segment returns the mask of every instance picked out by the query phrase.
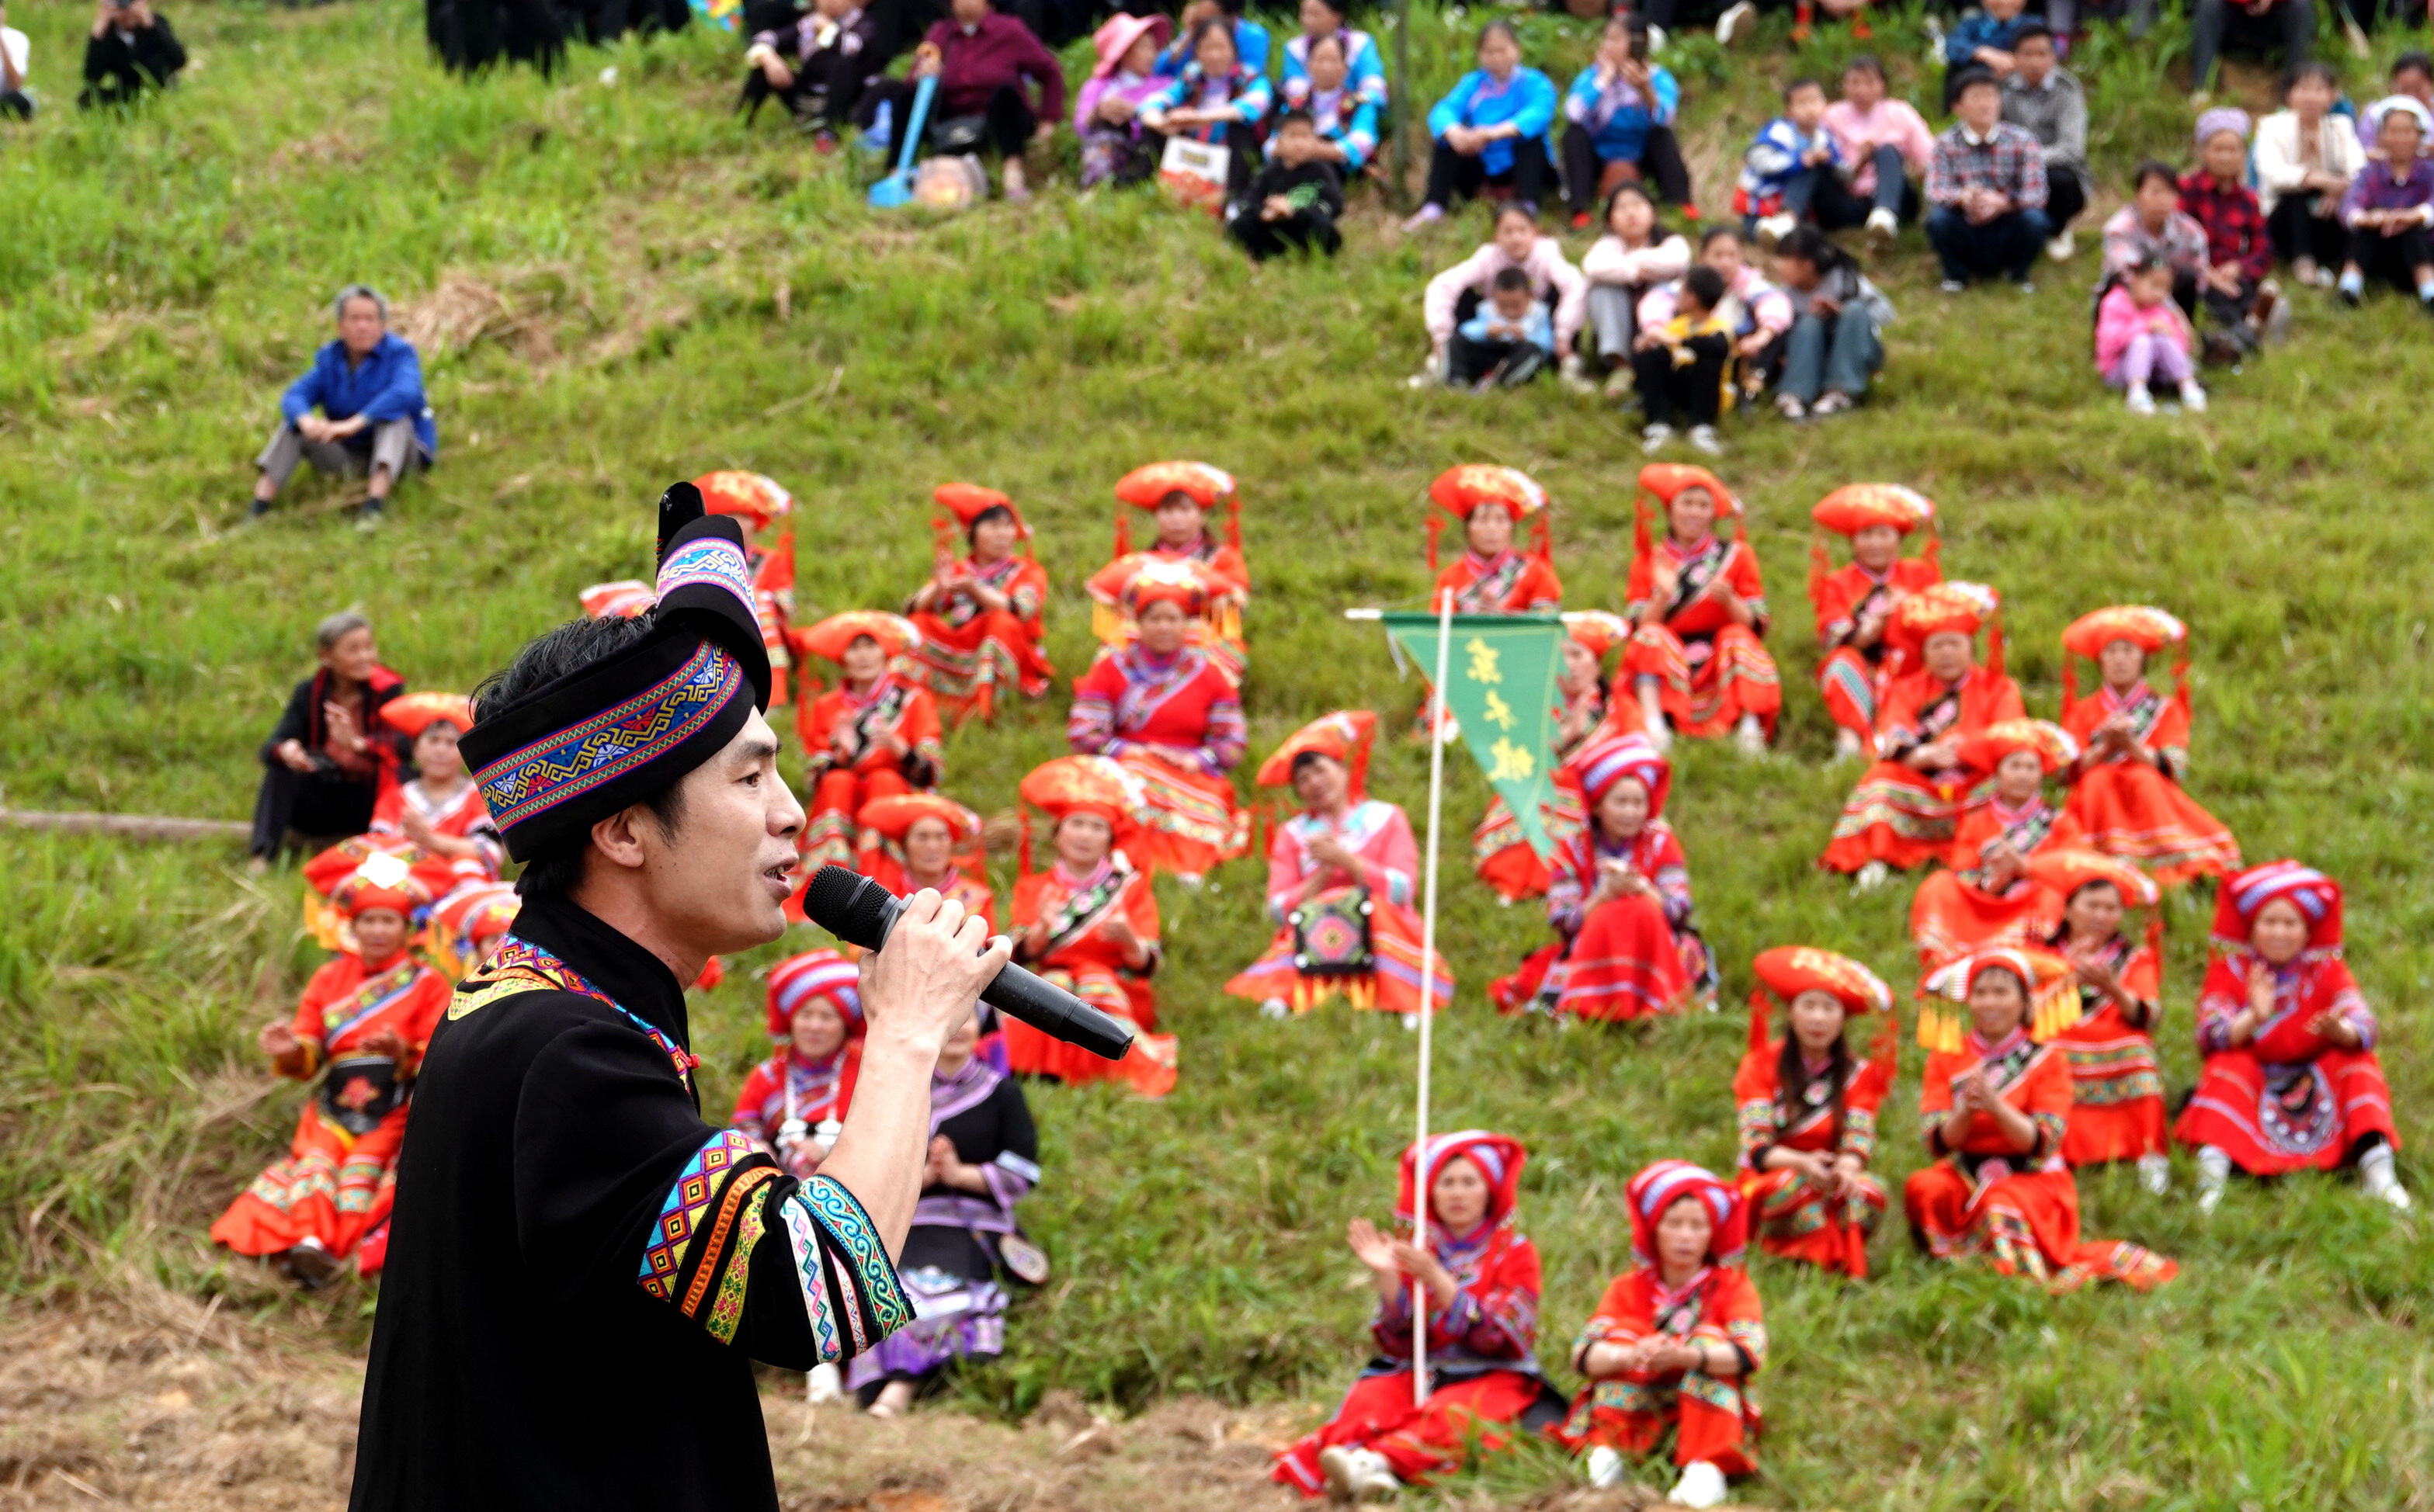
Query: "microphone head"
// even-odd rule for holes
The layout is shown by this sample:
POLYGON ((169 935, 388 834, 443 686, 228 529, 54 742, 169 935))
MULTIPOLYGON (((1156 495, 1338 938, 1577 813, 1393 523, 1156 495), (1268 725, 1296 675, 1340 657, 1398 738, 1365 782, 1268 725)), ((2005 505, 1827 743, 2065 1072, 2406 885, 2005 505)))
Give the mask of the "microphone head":
POLYGON ((825 864, 816 872, 806 887, 802 907, 806 917, 843 941, 864 949, 880 949, 888 924, 888 905, 896 901, 887 891, 866 877, 836 864, 825 864))

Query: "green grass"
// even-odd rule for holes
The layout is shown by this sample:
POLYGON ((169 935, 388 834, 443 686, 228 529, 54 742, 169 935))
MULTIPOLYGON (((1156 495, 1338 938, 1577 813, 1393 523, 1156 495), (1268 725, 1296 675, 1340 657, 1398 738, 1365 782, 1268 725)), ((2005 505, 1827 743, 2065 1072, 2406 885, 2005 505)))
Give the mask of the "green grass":
MULTIPOLYGON (((775 126, 739 127, 727 48, 699 34, 577 57, 563 78, 445 79, 422 59, 418 11, 393 0, 298 12, 193 3, 172 12, 198 62, 182 89, 127 119, 78 119, 63 86, 87 13, 65 0, 19 1, 52 110, 0 153, 0 797, 7 805, 245 817, 259 742, 323 612, 357 603, 416 686, 465 688, 574 606, 577 586, 643 569, 658 489, 714 465, 766 469, 795 490, 806 610, 894 603, 926 569, 928 488, 951 477, 1007 487, 1039 527, 1059 666, 1087 662, 1083 576, 1104 559, 1112 480, 1154 456, 1206 456, 1243 479, 1256 599, 1249 705, 1258 749, 1330 706, 1409 712, 1380 635, 1337 611, 1421 594, 1421 489, 1454 460, 1511 461, 1550 486, 1568 604, 1620 606, 1637 449, 1621 417, 1551 388, 1482 401, 1401 388, 1420 348, 1418 282, 1483 234, 1479 213, 1417 243, 1362 210, 1340 263, 1248 267, 1202 222, 1140 196, 1049 192, 1026 215, 997 208, 941 223, 872 215, 847 172, 775 126), (446 455, 368 542, 309 480, 267 526, 231 535, 276 391, 326 332, 320 301, 356 278, 420 299, 451 276, 504 297, 484 334, 426 355, 446 455)), ((2218 384, 2203 419, 2130 420, 2089 371, 2086 254, 2027 299, 2003 289, 1944 300, 1914 240, 1882 273, 1901 312, 1884 387, 1860 417, 1809 430, 1736 418, 1724 473, 1750 501, 1791 698, 1781 760, 1687 752, 1673 810, 1734 1005, 1758 947, 1804 940, 1857 952, 1908 989, 1905 891, 1860 899, 1811 868, 1849 773, 1828 770, 1803 593, 1808 504, 1857 477, 1910 482, 1945 505, 1948 569, 1999 584, 2031 706, 2053 711, 2060 627, 2100 603, 2154 601, 2196 626, 2197 790, 2258 858, 2299 853, 2348 882, 2354 964, 2388 1028, 2386 1059, 2408 1138, 2425 1136, 2434 910, 2421 883, 2434 830, 2425 404, 2434 327, 2388 298, 2347 315, 2303 298, 2293 345, 2218 384)), ((1774 1338, 1762 1503, 1888 1508, 2429 1505, 2432 1244, 2334 1178, 2237 1189, 2211 1224, 2196 1219, 2184 1193, 2154 1200, 2122 1172, 2083 1181, 2088 1225, 2177 1255, 2184 1277, 2152 1299, 2102 1290, 2055 1301, 1983 1272, 1924 1265, 1889 1232, 1863 1288, 1762 1265, 1774 1338)), ((1366 1294, 1336 1235, 1350 1214, 1383 1215, 1410 1116, 1411 1037, 1374 1016, 1264 1024, 1216 989, 1262 944, 1255 862, 1196 894, 1169 890, 1164 1012, 1184 1042, 1182 1089, 1165 1103, 1040 1089, 1049 1178, 1028 1210, 1060 1271, 1018 1315, 1007 1359, 962 1385, 971 1402, 1018 1410, 1056 1385, 1128 1405, 1172 1391, 1327 1402, 1359 1358, 1366 1294)), ((0 835, 0 1274, 28 1300, 104 1292, 129 1269, 271 1317, 319 1317, 208 1249, 202 1228, 286 1136, 300 1094, 266 1083, 249 1040, 310 970, 290 875, 248 882, 236 849, 0 835)), ((1458 763, 1448 800, 1444 933, 1463 988, 1439 1034, 1438 1122, 1506 1128, 1532 1146, 1524 1215, 1548 1260, 1551 1359, 1624 1256, 1620 1188, 1649 1159, 1730 1160, 1739 1009, 1616 1033, 1502 1023, 1480 989, 1540 937, 1534 909, 1497 909, 1464 869, 1483 785, 1458 763)), ((2096 158, 2108 175, 2184 142, 2176 22, 2144 53, 2100 40, 2096 158)), ((1723 161, 1791 70, 1830 72, 1849 45, 1830 28, 1799 58, 1684 47, 1694 161, 1723 161)), ((988 810, 1061 741, 1062 699, 950 742, 950 790, 988 810)), ((748 969, 697 1008, 708 1101, 720 1107, 763 1046, 748 969)), ((2185 1088, 2205 909, 2172 902, 2167 1076, 2185 1088)), ((1888 1117, 1884 1175, 1915 1164, 1915 1051, 1888 1117)), ((1427 13, 1414 34, 1423 93, 1462 65, 1462 41, 1427 13)), ((1380 753, 1375 788, 1418 810, 1426 762, 1399 742, 1380 753)), ((1531 45, 1571 65, 1587 48, 1578 24, 1531 18, 1531 45)), ((1917 96, 1915 24, 1896 17, 1879 41, 1917 96)), ((1524 1455, 1463 1485, 1516 1490, 1557 1468, 1524 1455)), ((359 1348, 363 1324, 341 1298, 332 1347, 359 1348)))

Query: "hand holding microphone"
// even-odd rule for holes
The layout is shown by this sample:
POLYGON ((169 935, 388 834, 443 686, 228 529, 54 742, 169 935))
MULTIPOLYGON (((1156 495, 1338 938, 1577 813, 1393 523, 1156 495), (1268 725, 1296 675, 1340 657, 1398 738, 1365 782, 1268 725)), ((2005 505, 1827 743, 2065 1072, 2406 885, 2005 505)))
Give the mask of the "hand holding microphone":
MULTIPOLYGON (((1000 943, 974 956, 985 964, 993 956, 1002 964, 977 992, 979 999, 1047 1034, 1109 1060, 1121 1059, 1129 1049, 1135 1033, 1132 1028, 1005 960, 1010 948, 1000 943)), ((904 903, 877 883, 837 865, 824 865, 808 884, 802 902, 806 916, 842 940, 880 954, 875 969, 886 970, 885 943, 904 910, 904 903)), ((943 994, 944 989, 925 986, 918 994, 926 1002, 943 994)), ((968 991, 956 994, 966 1002, 972 994, 968 991)))

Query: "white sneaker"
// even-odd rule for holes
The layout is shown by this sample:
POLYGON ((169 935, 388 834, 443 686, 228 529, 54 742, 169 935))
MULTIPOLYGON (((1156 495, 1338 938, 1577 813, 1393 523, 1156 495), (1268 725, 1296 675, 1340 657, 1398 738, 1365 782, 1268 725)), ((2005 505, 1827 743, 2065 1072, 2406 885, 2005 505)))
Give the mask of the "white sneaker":
POLYGON ((1807 419, 1808 407, 1796 396, 1787 393, 1777 395, 1776 406, 1781 416, 1787 420, 1797 423, 1807 419))
POLYGON ((1863 741, 1859 733, 1847 728, 1837 726, 1834 759, 1838 762, 1858 758, 1863 752, 1863 741))
POLYGON ((1854 400, 1847 395, 1836 390, 1825 391, 1810 408, 1811 417, 1824 418, 1845 413, 1854 408, 1854 400))
POLYGON ((1723 448, 1714 426, 1705 424, 1693 426, 1687 436, 1690 445, 1696 450, 1709 456, 1723 455, 1723 448))
POLYGON ((2209 1181, 2202 1176, 2196 1201, 2197 1210, 2202 1216, 2209 1216, 2217 1211, 2224 1194, 2225 1184, 2219 1181, 2209 1181))
POLYGON ((1625 1472, 1625 1463, 1621 1455, 1612 1448, 1601 1445, 1590 1448, 1584 1463, 1585 1475, 1590 1487, 1597 1488, 1609 1488, 1620 1484, 1625 1472))
POLYGON ((2137 1167, 2141 1183, 2151 1194, 2161 1196, 2169 1192, 2171 1181, 2168 1158, 2161 1153, 2151 1152, 2138 1158, 2137 1167))
POLYGON ((1271 996, 1261 1001, 1259 1006, 1259 1011, 1263 1018, 1281 1021, 1291 1017, 1290 1005, 1282 997, 1271 996))
POLYGON ((2206 412, 2208 405, 2208 397, 2206 392, 2194 379, 2181 383, 2179 392, 2181 404, 2185 411, 2191 414, 2202 414, 2206 412))
POLYGON ((1381 1455, 1366 1449, 1334 1446, 1321 1451, 1317 1460, 1327 1479, 1330 1500, 1349 1502, 1389 1499, 1401 1490, 1401 1484, 1381 1455))
POLYGON ((1401 229, 1407 234, 1418 232, 1445 218, 1446 212, 1444 207, 1431 203, 1425 203, 1416 212, 1402 223, 1401 229))
POLYGON ((1872 211, 1865 221, 1864 233, 1871 250, 1879 253, 1887 249, 1898 235, 1898 222, 1894 211, 1879 206, 1872 211))
POLYGON ((1643 453, 1654 454, 1659 451, 1671 441, 1675 433, 1671 425, 1657 422, 1647 425, 1642 431, 1643 453))
POLYGON ((1765 756, 1767 749, 1765 734, 1762 725, 1756 716, 1744 714, 1735 729, 1735 745, 1741 756, 1751 758, 1759 758, 1765 756))
POLYGON ((1702 1460, 1684 1466, 1681 1476, 1668 1499, 1668 1504, 1695 1508, 1712 1508, 1723 1503, 1728 1493, 1723 1474, 1713 1463, 1702 1460))
POLYGON ((1755 239, 1761 249, 1771 251, 1796 228, 1797 218, 1787 212, 1760 218, 1755 227, 1755 239))
POLYGON ((808 1373, 807 1395, 810 1404, 816 1405, 842 1400, 844 1392, 841 1371, 835 1364, 824 1363, 814 1367, 808 1373))
POLYGON ((1559 367, 1559 379, 1565 387, 1576 393, 1588 394, 1596 392, 1596 387, 1587 377, 1583 359, 1575 352, 1563 358, 1559 367))
POLYGON ((2151 416, 2157 413, 2157 405, 2147 384, 2135 383, 2129 386, 2125 398, 2125 410, 2133 416, 2151 416))
POLYGON ((2383 1189, 2380 1195, 2382 1199, 2397 1211, 2408 1212, 2413 1207, 2413 1201, 2409 1194, 2402 1187, 2396 1183, 2383 1189))
POLYGON ((1854 876, 1854 891, 1860 892, 1872 892, 1885 885, 1891 876, 1891 869, 1882 859, 1872 859, 1863 865, 1854 876))
POLYGON ((2397 1182, 2394 1157, 2390 1146, 2380 1146, 2365 1153, 2359 1162, 2361 1183, 2366 1195, 2382 1199, 2397 1210, 2407 1211, 2413 1205, 2410 1197, 2397 1182))
POLYGON ((1757 19, 1757 7, 1749 0, 1739 0, 1723 12, 1716 24, 1714 33, 1719 45, 1729 47, 1755 25, 1757 19))
POLYGON ((1606 378, 1603 389, 1604 396, 1609 399, 1620 399, 1627 397, 1634 391, 1636 375, 1630 365, 1626 365, 1613 369, 1606 378))
POLYGON ((1399 1016, 1402 1027, 1407 1032, 1416 1032, 1420 1025, 1420 1014, 1414 1011, 1405 1012, 1399 1016))
POLYGON ((2071 231, 2065 229, 2047 242, 2045 251, 2049 260, 2059 263, 2067 262, 2074 254, 2076 249, 2075 237, 2071 231))
POLYGON ((1959 295, 1966 292, 1967 285, 1963 280, 1947 278, 1941 280, 1939 284, 1939 292, 1947 296, 1959 295))

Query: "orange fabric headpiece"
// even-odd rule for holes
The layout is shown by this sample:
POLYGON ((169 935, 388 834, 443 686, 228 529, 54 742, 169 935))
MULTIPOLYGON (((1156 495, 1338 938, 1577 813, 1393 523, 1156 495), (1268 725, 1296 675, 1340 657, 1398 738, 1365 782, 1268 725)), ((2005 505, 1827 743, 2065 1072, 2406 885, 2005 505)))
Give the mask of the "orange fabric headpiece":
POLYGON ((1122 829, 1144 799, 1139 779, 1112 758, 1097 756, 1070 756, 1050 760, 1030 772, 1019 785, 1020 797, 1059 822, 1076 812, 1096 813, 1122 829))
POLYGON ((587 615, 594 619, 620 618, 640 618, 656 606, 657 597, 653 585, 633 580, 619 580, 596 585, 580 591, 579 601, 587 615))
POLYGON ((1805 991, 1826 992, 1843 1005, 1846 1014, 1892 1013, 1893 990, 1870 969, 1847 956, 1810 945, 1774 946, 1758 954, 1752 965, 1762 990, 1751 994, 1748 1047, 1762 1050, 1770 1041, 1769 993, 1788 1006, 1805 991))
MULTIPOLYGON (((1240 520, 1241 502, 1233 476, 1210 465, 1197 461, 1175 460, 1152 463, 1135 469, 1117 482, 1114 492, 1120 504, 1154 512, 1172 495, 1183 493, 1204 511, 1214 509, 1221 501, 1227 504, 1227 543, 1239 553, 1243 548, 1240 520)), ((1116 510, 1113 556, 1122 557, 1130 552, 1128 516, 1121 506, 1116 510)))
POLYGON ((1987 585, 1959 580, 1949 580, 1928 586, 1905 598, 1893 615, 1888 638, 1893 647, 1915 660, 1926 640, 1933 635, 1949 632, 1974 637, 1981 627, 1990 627, 1986 669, 1998 676, 2004 671, 2004 642, 1999 618, 2000 595, 1987 585))
POLYGON ((933 792, 914 792, 879 797, 863 806, 856 817, 856 824, 901 845, 912 825, 927 818, 943 822, 954 841, 963 844, 981 838, 982 821, 974 811, 955 801, 933 792))
POLYGON ((1694 465, 1659 463, 1643 467, 1637 477, 1638 492, 1634 499, 1636 556, 1647 558, 1653 548, 1654 537, 1650 501, 1653 497, 1659 508, 1667 511, 1679 495, 1692 486, 1706 490, 1714 501, 1716 524, 1742 516, 1742 508, 1737 498, 1710 470, 1694 465))
POLYGON ((1990 970, 2006 969, 2022 983, 2029 998, 2028 1028, 2032 1040, 2043 1044, 2076 1022, 2080 1013, 2073 968, 2067 960, 2047 949, 2025 945, 2008 945, 1981 949, 1953 960, 1928 976, 1920 988, 1922 1004, 1918 1033, 1920 1044, 1929 1050, 1957 1055, 1963 1046, 1966 1016, 1965 1005, 1977 979, 1990 970))
POLYGON ((1378 723, 1374 713, 1364 710, 1332 712, 1311 722, 1287 739, 1260 767, 1256 780, 1262 787, 1289 786, 1296 759, 1305 753, 1323 755, 1346 766, 1350 794, 1356 803, 1365 796, 1365 779, 1378 723))
POLYGON ((2065 654, 2063 666, 2063 715, 2065 720, 2078 701, 2076 673, 2078 657, 2097 660, 2105 647, 2117 641, 2129 641, 2151 657, 2169 647, 2177 650, 2172 671, 2175 688, 2173 696, 2186 715, 2190 701, 2188 684, 2189 638, 2186 624, 2162 609, 2144 605, 2114 605, 2085 614, 2066 627, 2061 639, 2065 654))
POLYGON ((775 481, 760 473, 739 470, 715 470, 694 479, 694 485, 701 492, 707 512, 736 517, 748 520, 752 531, 764 530, 776 519, 791 513, 795 505, 791 494, 775 481))
POLYGON ((951 482, 937 486, 934 491, 934 501, 952 517, 955 527, 968 531, 981 516, 994 509, 1003 509, 1012 517, 1020 537, 1028 541, 1032 535, 1030 528, 1009 496, 1001 491, 971 484, 951 482))
POLYGON ((1205 617, 1209 600, 1226 582, 1196 561, 1189 558, 1167 558, 1149 553, 1136 553, 1123 560, 1133 564, 1117 593, 1118 602, 1136 621, 1148 607, 1161 602, 1175 603, 1190 619, 1205 617))
POLYGON ((344 919, 352 920, 369 910, 386 909, 412 921, 431 906, 436 892, 416 868, 399 855, 380 851, 365 858, 356 868, 334 885, 330 893, 331 905, 344 919))
POLYGON ((1601 659, 1629 640, 1633 633, 1630 624, 1612 612, 1603 610, 1566 611, 1560 616, 1569 637, 1601 659))
POLYGON ((401 695, 384 705, 380 712, 382 722, 410 739, 418 738, 432 722, 446 722, 461 734, 472 726, 473 715, 471 700, 462 695, 432 691, 420 691, 401 695))
POLYGON ((1828 532, 1848 536, 1872 526, 1891 526, 1905 535, 1923 526, 1929 533, 1921 559, 1940 569, 1940 544, 1934 502, 1917 491, 1900 484, 1865 483, 1846 484, 1831 492, 1812 508, 1813 530, 1809 581, 1811 603, 1816 602, 1830 568, 1824 536, 1828 532))
POLYGON ((2160 889, 2154 880, 2129 860, 2081 847, 2042 850, 2031 856, 2025 864, 2031 880, 2067 901, 2084 887, 2099 883, 2110 884, 2118 892, 2126 908, 2152 907, 2160 898, 2160 889))
POLYGON ((831 616, 799 634, 799 647, 808 654, 841 664, 845 651, 856 639, 866 636, 874 640, 890 659, 908 652, 921 642, 917 629, 904 617, 882 611, 853 610, 831 616))
MULTIPOLYGON (((1549 498, 1542 486, 1519 469, 1499 465, 1466 464, 1448 468, 1431 484, 1430 499, 1445 513, 1465 523, 1480 506, 1493 504, 1503 508, 1517 526, 1525 519, 1534 520, 1534 552, 1543 560, 1551 558, 1549 498)), ((1431 511, 1428 518, 1430 571, 1438 570, 1438 537, 1444 526, 1444 515, 1431 511)))
POLYGON ((2075 739, 2060 726, 2048 721, 2023 718, 1999 721, 1961 743, 1960 764, 1976 772, 1991 774, 2005 757, 2021 750, 2036 753, 2044 774, 2049 776, 2077 760, 2081 751, 2075 739))

